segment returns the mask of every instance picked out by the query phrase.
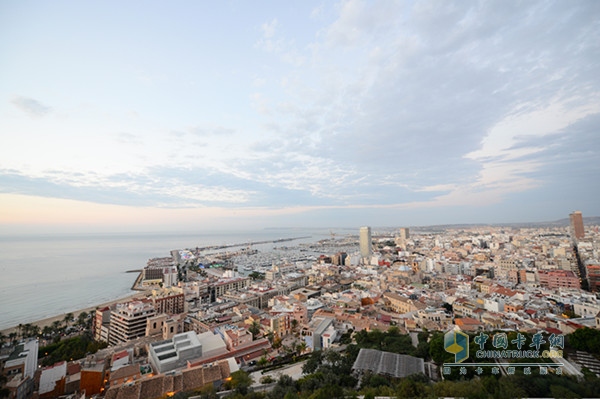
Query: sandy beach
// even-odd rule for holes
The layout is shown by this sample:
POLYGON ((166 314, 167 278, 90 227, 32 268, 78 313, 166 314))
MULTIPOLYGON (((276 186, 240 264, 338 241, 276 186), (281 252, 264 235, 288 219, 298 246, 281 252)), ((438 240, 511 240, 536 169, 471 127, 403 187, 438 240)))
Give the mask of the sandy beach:
MULTIPOLYGON (((118 303, 126 302, 135 298, 141 299, 146 297, 151 291, 141 291, 139 292, 135 292, 128 296, 108 302, 85 308, 74 311, 71 312, 76 319, 81 312, 89 312, 101 307, 108 306, 118 303)), ((64 320, 65 313, 55 316, 28 323, 29 324, 39 326, 41 330, 46 326, 50 326, 53 322, 58 320, 60 321, 64 320)), ((3 330, 0 330, 0 332, 7 336, 12 332, 17 332, 17 325, 3 330)))

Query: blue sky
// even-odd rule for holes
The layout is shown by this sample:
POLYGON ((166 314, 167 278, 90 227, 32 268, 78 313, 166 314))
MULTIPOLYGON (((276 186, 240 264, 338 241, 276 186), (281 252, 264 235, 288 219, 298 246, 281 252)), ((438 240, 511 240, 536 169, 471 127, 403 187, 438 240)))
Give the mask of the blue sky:
POLYGON ((579 208, 587 216, 599 215, 600 173, 600 3, 596 1, 347 1, 338 2, 154 1, 52 2, 8 1, 0 3, 0 229, 48 227, 103 229, 257 228, 279 226, 351 227, 556 220, 579 208))

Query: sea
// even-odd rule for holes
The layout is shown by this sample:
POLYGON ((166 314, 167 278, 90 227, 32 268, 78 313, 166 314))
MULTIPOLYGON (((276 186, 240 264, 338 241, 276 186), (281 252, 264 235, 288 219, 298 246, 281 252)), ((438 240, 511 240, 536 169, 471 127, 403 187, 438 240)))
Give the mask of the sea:
POLYGON ((131 287, 138 275, 127 271, 143 269, 150 258, 170 256, 170 250, 203 247, 214 245, 231 245, 267 241, 271 242, 252 246, 259 251, 270 251, 277 246, 313 242, 329 237, 330 229, 267 229, 255 231, 227 231, 192 233, 146 233, 42 234, 0 235, 0 330, 93 306, 133 294, 131 287), (272 240, 299 238, 292 241, 273 243, 272 240))

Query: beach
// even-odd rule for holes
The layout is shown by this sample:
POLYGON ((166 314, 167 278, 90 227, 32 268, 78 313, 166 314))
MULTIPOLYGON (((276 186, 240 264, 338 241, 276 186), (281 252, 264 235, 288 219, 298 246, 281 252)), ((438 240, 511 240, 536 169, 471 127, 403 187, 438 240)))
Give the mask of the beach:
MULTIPOLYGON (((149 291, 143 291, 132 293, 131 295, 97 305, 85 308, 70 312, 75 319, 82 312, 87 312, 94 311, 98 308, 100 308, 118 303, 126 302, 135 299, 141 299, 146 297, 152 291, 148 290, 149 291)), ((63 321, 64 319, 65 313, 50 317, 28 323, 29 324, 39 326, 41 330, 46 326, 51 326, 54 321, 63 321)), ((18 332, 18 326, 15 326, 0 330, 0 332, 7 336, 12 332, 18 332)))

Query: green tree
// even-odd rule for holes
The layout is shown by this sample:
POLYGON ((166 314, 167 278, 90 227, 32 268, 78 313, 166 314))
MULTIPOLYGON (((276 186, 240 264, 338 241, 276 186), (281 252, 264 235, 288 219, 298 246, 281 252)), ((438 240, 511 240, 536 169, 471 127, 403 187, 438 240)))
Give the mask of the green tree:
POLYGON ((238 393, 242 395, 246 395, 248 393, 249 389, 253 382, 253 380, 248 373, 242 370, 238 370, 237 372, 231 373, 230 380, 225 383, 229 388, 234 390, 238 393))
POLYGON ((262 367, 262 366, 266 366, 268 363, 267 357, 263 356, 258 360, 257 364, 262 367))
POLYGON ((569 389, 563 386, 559 385, 550 385, 550 390, 552 397, 557 398, 579 398, 582 397, 569 389))
POLYGON ((9 333, 9 342, 13 345, 17 342, 17 338, 18 334, 17 333, 13 331, 14 332, 9 333))
POLYGON ((260 332, 260 325, 257 320, 254 320, 248 329, 248 331, 252 334, 253 340, 256 340, 257 337, 260 332))
POLYGON ((434 332, 432 337, 429 342, 429 354, 434 362, 439 365, 443 363, 453 363, 454 359, 453 355, 445 351, 444 346, 444 334, 440 332, 434 332))
POLYGON ((566 341, 567 345, 576 350, 586 351, 597 354, 600 353, 600 330, 599 330, 586 327, 575 330, 573 333, 566 335, 566 341))
POLYGON ((298 390, 296 382, 288 375, 283 374, 279 378, 276 384, 268 395, 268 398, 277 399, 288 397, 288 395, 295 395, 298 390))
POLYGON ((65 327, 69 327, 69 326, 73 319, 73 313, 70 312, 65 314, 63 321, 65 325, 65 327))
POLYGON ((302 367, 302 370, 303 374, 311 374, 316 372, 320 365, 322 360, 322 351, 314 351, 310 356, 302 367))
POLYGON ((78 315, 77 322, 78 326, 83 327, 81 328, 86 328, 87 324, 88 317, 89 317, 87 312, 83 311, 78 315))

